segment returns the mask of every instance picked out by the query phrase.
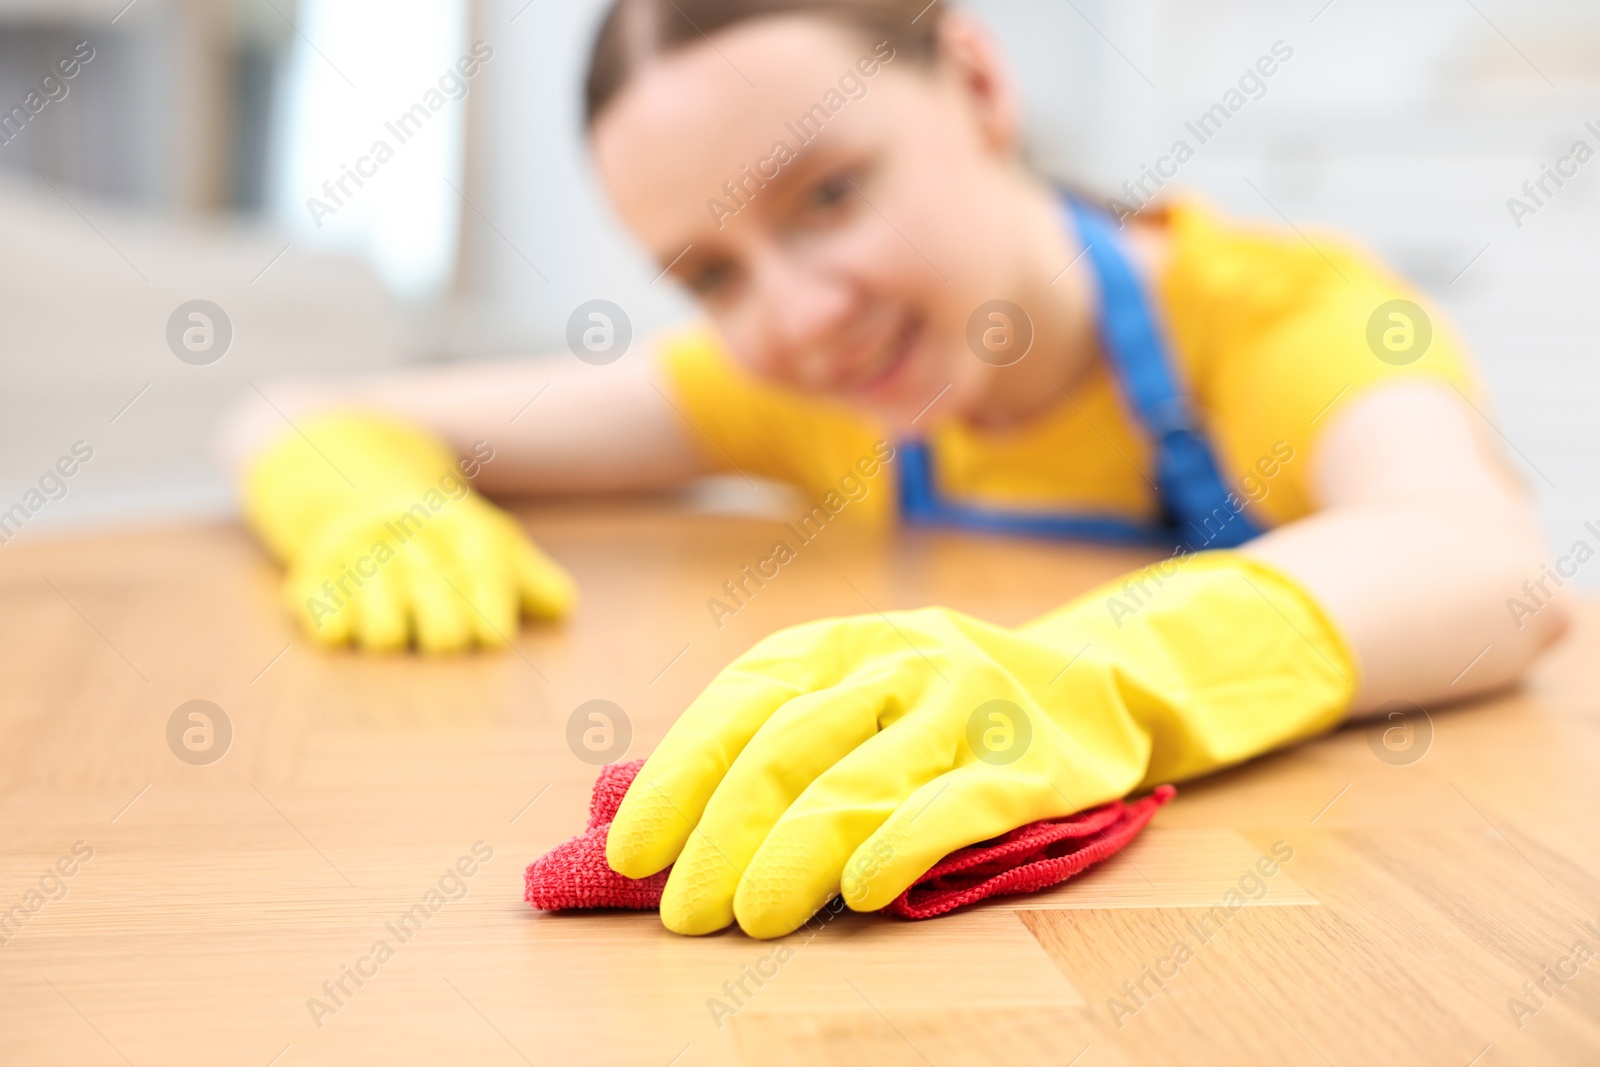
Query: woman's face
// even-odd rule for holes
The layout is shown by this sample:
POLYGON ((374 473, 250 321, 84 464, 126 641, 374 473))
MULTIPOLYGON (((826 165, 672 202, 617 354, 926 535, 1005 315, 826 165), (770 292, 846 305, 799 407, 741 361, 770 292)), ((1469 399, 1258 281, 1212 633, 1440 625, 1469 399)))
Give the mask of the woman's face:
POLYGON ((1000 107, 961 63, 923 64, 826 21, 802 16, 753 20, 647 64, 600 116, 592 140, 604 182, 625 220, 654 256, 700 300, 737 360, 763 378, 862 408, 903 431, 938 397, 940 415, 960 413, 979 402, 997 368, 975 356, 967 341, 968 320, 981 303, 1020 292, 1014 189, 1018 177, 1007 93, 1000 107))

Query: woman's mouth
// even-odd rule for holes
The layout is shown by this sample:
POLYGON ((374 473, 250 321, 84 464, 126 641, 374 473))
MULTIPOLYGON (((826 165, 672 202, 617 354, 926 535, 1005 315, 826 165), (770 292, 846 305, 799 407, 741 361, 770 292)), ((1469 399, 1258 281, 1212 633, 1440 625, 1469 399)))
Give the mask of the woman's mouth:
POLYGON ((847 391, 859 396, 876 399, 896 391, 908 375, 915 351, 922 334, 923 322, 920 316, 909 316, 890 341, 872 369, 847 386, 847 391))

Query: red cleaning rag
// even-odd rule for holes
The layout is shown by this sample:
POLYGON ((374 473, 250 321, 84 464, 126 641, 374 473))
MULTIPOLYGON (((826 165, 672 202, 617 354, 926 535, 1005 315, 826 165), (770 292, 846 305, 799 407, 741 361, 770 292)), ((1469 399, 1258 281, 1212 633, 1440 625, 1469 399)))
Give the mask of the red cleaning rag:
MULTIPOLYGON (((1110 857, 1133 839, 1176 791, 1171 785, 1161 785, 1150 795, 1130 803, 1119 800, 1066 817, 1039 821, 949 854, 883 910, 906 919, 928 919, 990 897, 1035 891, 1055 885, 1110 857)), ((611 870, 605 856, 607 831, 643 760, 604 766, 592 792, 589 822, 584 832, 529 864, 525 877, 525 899, 536 908, 547 911, 606 908, 656 911, 671 868, 641 880, 629 879, 611 870)))

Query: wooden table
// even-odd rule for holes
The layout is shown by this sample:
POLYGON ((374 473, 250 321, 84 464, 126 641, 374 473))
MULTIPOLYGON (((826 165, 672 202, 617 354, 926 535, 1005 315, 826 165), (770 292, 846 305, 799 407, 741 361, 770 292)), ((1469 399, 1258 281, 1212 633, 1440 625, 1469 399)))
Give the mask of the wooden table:
POLYGON ((771 629, 818 616, 937 603, 1016 623, 1135 563, 1127 553, 937 535, 882 542, 833 527, 718 629, 705 602, 775 540, 776 523, 686 514, 655 504, 543 508, 529 519, 536 536, 579 577, 586 599, 568 625, 526 630, 513 651, 448 659, 325 654, 308 646, 278 610, 276 572, 238 528, 180 527, 56 541, 26 538, 0 549, 0 921, 0 1064, 610 1063, 684 1067, 705 1064, 1412 1064, 1600 1063, 1600 962, 1570 956, 1578 940, 1600 952, 1600 828, 1593 815, 1600 742, 1600 611, 1589 610, 1519 694, 1433 714, 1433 738, 1396 753, 1359 727, 1186 788, 1126 854, 1059 889, 917 924, 847 913, 789 941, 792 957, 735 932, 694 940, 667 934, 653 914, 538 915, 521 900, 525 864, 581 828, 594 767, 567 747, 567 719, 581 702, 604 698, 627 712, 633 755, 647 753, 688 700, 729 660, 771 629), (167 735, 176 708, 198 698, 221 707, 233 731, 225 756, 205 765, 178 759, 167 735), (726 988, 758 965, 774 975, 735 1000, 726 988), (1273 848, 1293 855, 1268 878, 1251 872, 1273 848), (1251 906, 1213 911, 1234 890, 1251 906))

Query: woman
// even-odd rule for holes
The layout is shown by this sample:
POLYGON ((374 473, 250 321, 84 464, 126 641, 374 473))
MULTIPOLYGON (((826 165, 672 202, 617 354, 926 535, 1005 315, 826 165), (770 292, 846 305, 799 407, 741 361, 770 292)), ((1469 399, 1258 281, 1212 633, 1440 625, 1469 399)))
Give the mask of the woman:
POLYGON ((574 595, 562 572, 456 476, 456 461, 490 494, 655 488, 730 468, 791 481, 822 499, 845 477, 890 477, 897 490, 851 504, 870 519, 1160 544, 1170 557, 1014 631, 941 608, 820 621, 771 635, 723 672, 666 735, 612 824, 608 860, 635 878, 675 864, 661 907, 667 926, 691 934, 738 924, 758 937, 791 931, 840 890, 857 910, 881 908, 946 852, 1017 826, 1245 760, 1401 700, 1437 703, 1511 684, 1564 626, 1559 607, 1517 619, 1505 605, 1539 569, 1543 548, 1528 501, 1480 413, 1479 390, 1457 341, 1382 267, 1346 244, 1234 224, 1187 200, 1135 215, 1067 195, 1020 162, 1017 92, 989 36, 967 15, 918 0, 619 0, 602 26, 588 79, 588 136, 607 192, 630 229, 702 304, 708 321, 662 341, 638 369, 516 365, 435 371, 301 399, 301 406, 367 410, 312 419, 254 455, 245 478, 249 516, 289 568, 290 601, 319 640, 440 649, 504 642, 524 612, 559 616, 574 595), (516 413, 553 376, 536 418, 516 413), (473 448, 495 426, 492 464, 473 448))

